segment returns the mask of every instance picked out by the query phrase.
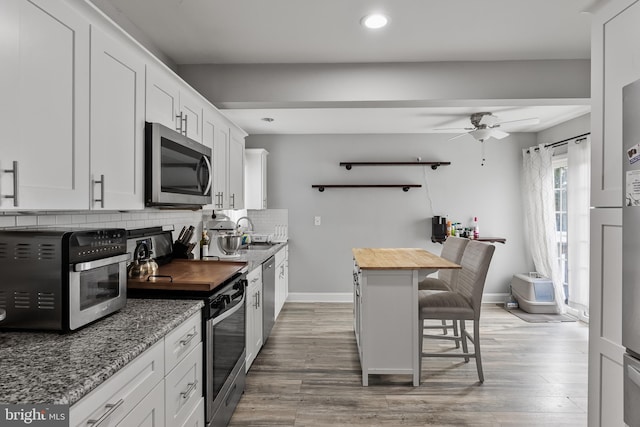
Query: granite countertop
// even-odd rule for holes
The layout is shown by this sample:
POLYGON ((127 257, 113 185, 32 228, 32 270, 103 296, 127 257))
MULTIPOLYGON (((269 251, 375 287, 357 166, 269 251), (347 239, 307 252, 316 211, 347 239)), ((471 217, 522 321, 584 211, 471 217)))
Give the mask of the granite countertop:
POLYGON ((253 246, 259 249, 241 249, 236 253, 240 256, 226 259, 221 259, 221 261, 236 261, 247 262, 248 271, 251 271, 258 267, 270 257, 275 255, 277 252, 288 244, 286 241, 282 243, 278 243, 271 245, 255 245, 253 246))
POLYGON ((51 332, 0 332, 0 403, 26 403, 65 404, 72 405, 162 338, 168 333, 201 309, 203 305, 202 300, 128 299, 125 308, 80 330, 66 334, 51 332))

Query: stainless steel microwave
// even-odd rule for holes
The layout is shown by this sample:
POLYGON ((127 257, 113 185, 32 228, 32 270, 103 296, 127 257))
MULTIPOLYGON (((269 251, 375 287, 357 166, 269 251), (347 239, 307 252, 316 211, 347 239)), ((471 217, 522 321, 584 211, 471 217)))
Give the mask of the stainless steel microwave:
POLYGON ((186 207, 199 207, 212 203, 212 179, 213 175, 211 159, 213 154, 211 149, 161 124, 146 122, 145 127, 145 206, 186 207))
POLYGON ((0 319, 0 329, 18 329, 72 331, 125 307, 127 294, 127 277, 126 266, 131 257, 126 251, 126 229, 68 230, 0 230, 0 269, 3 273, 3 279, 0 285, 0 311, 4 311, 4 319, 0 319))

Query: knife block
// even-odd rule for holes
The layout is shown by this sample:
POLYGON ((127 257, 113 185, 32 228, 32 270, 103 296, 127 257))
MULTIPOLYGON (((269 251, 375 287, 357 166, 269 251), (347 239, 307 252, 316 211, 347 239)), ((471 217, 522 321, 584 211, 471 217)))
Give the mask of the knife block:
POLYGON ((192 251, 193 247, 192 245, 185 245, 177 241, 174 241, 173 246, 172 257, 176 259, 194 259, 194 254, 190 251, 192 251))

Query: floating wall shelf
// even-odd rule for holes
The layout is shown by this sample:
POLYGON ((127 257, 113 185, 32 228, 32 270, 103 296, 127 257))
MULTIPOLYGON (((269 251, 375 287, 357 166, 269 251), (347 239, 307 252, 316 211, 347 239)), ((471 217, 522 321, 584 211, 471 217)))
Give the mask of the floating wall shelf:
POLYGON ((318 188, 319 192, 323 192, 327 188, 401 188, 405 192, 409 191, 410 188, 419 188, 423 185, 415 184, 354 184, 344 185, 346 184, 338 185, 323 185, 319 184, 317 185, 312 185, 312 188, 318 188))
MULTIPOLYGON (((505 244, 506 242, 506 238, 496 237, 478 237, 480 238, 474 239, 472 239, 480 242, 499 243, 505 244)), ((445 239, 447 238, 443 239, 436 238, 432 236, 431 241, 434 243, 444 243, 445 239)))
POLYGON ((353 166, 426 166, 431 166, 432 170, 436 170, 439 166, 450 165, 452 162, 340 162, 340 166, 345 166, 346 170, 351 170, 353 166))

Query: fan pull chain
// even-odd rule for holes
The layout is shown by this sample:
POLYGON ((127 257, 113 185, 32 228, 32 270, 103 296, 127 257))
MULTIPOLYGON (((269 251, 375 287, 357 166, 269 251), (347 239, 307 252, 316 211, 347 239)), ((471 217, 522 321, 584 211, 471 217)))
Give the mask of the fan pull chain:
POLYGON ((482 157, 481 166, 484 166, 485 162, 485 145, 484 141, 481 141, 481 155, 482 157))

